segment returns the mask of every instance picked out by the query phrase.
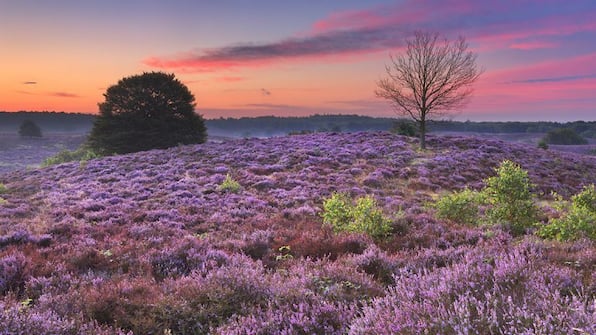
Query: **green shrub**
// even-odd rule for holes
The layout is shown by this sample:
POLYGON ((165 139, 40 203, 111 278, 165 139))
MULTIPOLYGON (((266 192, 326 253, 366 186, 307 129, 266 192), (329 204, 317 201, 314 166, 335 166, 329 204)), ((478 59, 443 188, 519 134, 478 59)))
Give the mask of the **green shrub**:
POLYGON ((549 148, 548 143, 543 139, 539 141, 537 145, 538 148, 546 150, 549 148))
POLYGON ((472 225, 476 224, 479 220, 480 194, 467 188, 461 191, 449 194, 443 196, 433 205, 437 211, 437 217, 450 220, 458 223, 472 225))
POLYGON ((241 190, 241 185, 236 181, 228 174, 227 175, 223 182, 219 186, 219 190, 224 192, 237 193, 241 190))
POLYGON ((350 199, 345 193, 333 193, 331 197, 325 200, 323 206, 324 211, 323 211, 322 215, 324 223, 331 225, 336 232, 348 230, 348 226, 352 223, 352 211, 353 207, 350 199))
POLYGON ((589 142, 581 136, 574 130, 570 128, 561 128, 557 129, 550 130, 543 139, 543 141, 550 144, 571 145, 587 144, 589 142))
POLYGON ((80 148, 73 151, 68 150, 64 150, 53 156, 48 158, 43 161, 42 166, 48 166, 53 165, 60 164, 73 161, 79 161, 84 162, 96 158, 101 157, 91 150, 86 148, 80 148))
POLYGON ((8 189, 7 188, 3 183, 0 183, 0 194, 2 194, 6 193, 8 189))
POLYGON ((402 119, 399 120, 394 122, 390 130, 393 133, 400 135, 412 137, 418 136, 418 129, 416 123, 410 120, 402 119))
POLYGON ((526 229, 532 226, 537 220, 537 208, 534 203, 530 190, 532 186, 529 179, 527 172, 514 162, 506 160, 496 169, 497 175, 489 178, 485 180, 486 186, 482 192, 484 200, 489 206, 486 212, 486 216, 490 223, 497 224, 501 224, 510 228, 511 232, 516 235, 524 233, 526 229))
POLYGON ((596 192, 594 184, 584 187, 583 191, 571 198, 571 203, 558 199, 557 205, 558 209, 565 212, 559 218, 555 218, 550 220, 549 224, 540 228, 537 233, 541 238, 555 239, 561 241, 575 240, 581 237, 586 237, 596 241, 596 192))
POLYGON ((596 185, 592 184, 588 186, 584 186, 583 190, 579 194, 572 196, 572 202, 574 206, 584 208, 589 211, 596 212, 596 193, 595 186, 596 185))
POLYGON ((323 205, 324 209, 322 214, 324 223, 332 226, 335 232, 350 232, 365 233, 375 238, 381 238, 389 235, 391 228, 390 220, 385 217, 373 197, 369 195, 356 199, 355 205, 347 195, 340 193, 334 193, 329 199, 325 200, 323 205))

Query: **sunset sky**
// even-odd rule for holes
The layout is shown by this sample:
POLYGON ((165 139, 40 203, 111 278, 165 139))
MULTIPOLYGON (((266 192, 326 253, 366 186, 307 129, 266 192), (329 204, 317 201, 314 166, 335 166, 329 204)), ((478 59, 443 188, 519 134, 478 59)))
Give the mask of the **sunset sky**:
POLYGON ((382 77, 390 54, 399 53, 406 37, 416 30, 440 32, 450 39, 463 35, 478 55, 478 63, 484 70, 469 105, 456 115, 458 120, 596 120, 596 0, 407 0, 400 1, 312 0, 291 1, 269 0, 168 1, 112 0, 95 1, 67 0, 0 0, 0 111, 37 110, 95 113, 106 89, 123 77, 148 71, 163 71, 175 74, 195 94, 198 112, 207 118, 268 115, 295 116, 315 114, 358 114, 374 116, 395 116, 389 105, 374 96, 375 82, 382 77))

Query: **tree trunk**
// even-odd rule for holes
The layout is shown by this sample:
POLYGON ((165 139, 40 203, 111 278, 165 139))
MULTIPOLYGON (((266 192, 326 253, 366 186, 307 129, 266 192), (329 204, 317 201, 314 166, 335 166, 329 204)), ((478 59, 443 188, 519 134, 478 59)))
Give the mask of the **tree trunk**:
POLYGON ((425 150, 426 148, 426 143, 425 139, 426 131, 426 124, 425 120, 421 120, 420 123, 419 127, 420 135, 420 149, 425 150))

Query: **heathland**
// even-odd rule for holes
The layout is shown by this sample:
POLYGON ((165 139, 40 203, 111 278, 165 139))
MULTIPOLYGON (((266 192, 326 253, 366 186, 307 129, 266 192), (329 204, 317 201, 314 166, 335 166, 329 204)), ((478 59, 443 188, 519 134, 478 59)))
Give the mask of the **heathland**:
POLYGON ((546 150, 523 144, 461 136, 429 136, 425 152, 417 149, 417 139, 384 132, 358 132, 354 133, 321 133, 260 139, 242 139, 134 153, 0 174, 0 329, 30 334, 107 334, 133 332, 137 334, 541 334, 596 334, 596 247, 589 234, 550 240, 535 235, 538 230, 568 215, 559 205, 596 182, 596 157, 546 150), (435 203, 445 195, 466 189, 482 190, 504 160, 516 163, 529 177, 535 221, 522 231, 512 231, 507 223, 496 224, 485 217, 495 203, 484 204, 474 221, 463 223, 441 217, 435 203), (368 228, 339 229, 333 217, 324 223, 330 199, 339 194, 362 205, 360 199, 372 199, 372 206, 346 212, 352 220, 362 216, 389 228, 381 234, 370 234, 368 228))

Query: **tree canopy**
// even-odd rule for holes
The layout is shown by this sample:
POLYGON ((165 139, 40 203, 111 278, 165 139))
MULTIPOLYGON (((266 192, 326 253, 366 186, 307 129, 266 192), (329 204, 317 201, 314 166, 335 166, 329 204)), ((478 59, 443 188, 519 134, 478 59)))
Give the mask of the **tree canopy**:
POLYGON ((392 102, 398 114, 411 118, 419 124, 420 144, 421 148, 425 149, 426 122, 434 117, 443 116, 448 112, 464 106, 472 92, 471 86, 477 79, 481 73, 476 64, 476 54, 467 50, 468 46, 463 36, 452 42, 442 38, 436 33, 416 32, 412 38, 406 41, 406 49, 404 53, 391 57, 391 63, 386 66, 387 77, 378 81, 376 95, 392 102))
POLYGON ((104 95, 105 101, 99 104, 100 115, 96 118, 87 143, 89 147, 100 154, 125 153, 175 146, 179 144, 191 144, 204 142, 207 136, 203 118, 194 111, 195 105, 195 98, 188 88, 171 74, 159 72, 150 72, 123 78, 115 85, 109 87, 104 95))

